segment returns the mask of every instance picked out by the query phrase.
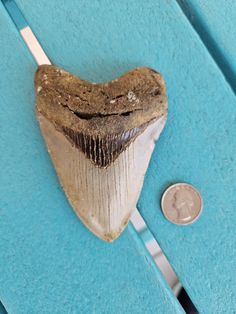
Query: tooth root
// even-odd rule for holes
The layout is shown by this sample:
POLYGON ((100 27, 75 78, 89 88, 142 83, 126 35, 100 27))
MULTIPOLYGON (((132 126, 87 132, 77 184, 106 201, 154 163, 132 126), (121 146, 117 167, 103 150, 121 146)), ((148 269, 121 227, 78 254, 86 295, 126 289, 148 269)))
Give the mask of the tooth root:
POLYGON ((73 209, 83 222, 95 235, 104 240, 110 242, 117 238, 128 223, 132 212, 136 206, 143 183, 144 178, 155 143, 165 124, 167 113, 167 101, 164 81, 160 74, 148 68, 137 68, 127 73, 118 79, 107 83, 94 85, 70 74, 54 66, 45 65, 38 68, 35 78, 35 86, 37 94, 36 104, 36 111, 42 133, 46 143, 60 182, 73 209))
POLYGON ((38 118, 42 132, 61 184, 66 194, 71 205, 84 224, 95 234, 100 238, 106 241, 110 242, 117 238, 126 226, 138 200, 144 177, 155 143, 164 126, 166 117, 164 116, 148 126, 145 131, 132 142, 127 149, 120 154, 113 164, 106 168, 100 168, 95 166, 85 155, 69 142, 61 132, 57 131, 52 123, 38 112, 38 118))

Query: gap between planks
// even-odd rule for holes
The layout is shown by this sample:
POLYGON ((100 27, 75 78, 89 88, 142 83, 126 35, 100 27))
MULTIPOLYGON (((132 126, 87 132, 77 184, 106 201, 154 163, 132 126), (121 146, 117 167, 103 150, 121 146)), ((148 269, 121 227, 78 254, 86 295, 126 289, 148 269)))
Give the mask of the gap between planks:
POLYGON ((175 0, 183 13, 195 31, 206 48, 219 69, 221 71, 227 82, 236 96, 236 82, 234 72, 230 64, 226 58, 223 52, 217 43, 217 42, 208 31, 208 28, 204 20, 196 11, 193 6, 185 0, 175 0))

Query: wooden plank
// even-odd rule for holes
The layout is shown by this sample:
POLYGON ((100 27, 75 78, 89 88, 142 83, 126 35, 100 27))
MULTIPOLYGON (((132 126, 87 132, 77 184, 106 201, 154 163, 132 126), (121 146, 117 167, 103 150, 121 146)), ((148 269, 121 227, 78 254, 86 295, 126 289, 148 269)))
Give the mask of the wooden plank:
POLYGON ((69 69, 79 69, 74 73, 80 73, 86 78, 97 80, 109 79, 135 65, 146 64, 161 70, 167 80, 170 104, 169 122, 152 162, 141 201, 140 206, 150 226, 168 255, 194 301, 201 310, 221 311, 225 306, 234 307, 233 297, 234 283, 230 274, 233 270, 228 251, 234 256, 233 243, 233 224, 235 217, 232 207, 233 199, 232 187, 234 183, 233 170, 233 159, 234 149, 233 144, 235 99, 230 89, 197 36, 177 6, 173 3, 148 1, 144 4, 139 1, 107 5, 106 1, 89 4, 74 2, 66 5, 63 12, 52 3, 46 12, 29 2, 18 1, 31 24, 48 52, 54 61, 69 69), (201 219, 197 224, 187 228, 175 227, 164 220, 160 212, 159 199, 165 186, 177 180, 185 180, 197 185, 204 194, 205 210, 201 219), (225 217, 226 228, 222 230, 220 217, 224 217, 225 205, 232 217, 225 217), (220 206, 213 212, 215 198, 220 206), (216 266, 212 264, 212 251, 216 259, 216 266), (59 28, 65 18, 67 27, 59 28), (71 43, 75 43, 73 53, 69 48, 71 43), (203 296, 208 296, 212 301, 209 308, 208 300, 203 296), (212 293, 208 291, 210 286, 214 287, 212 293), (220 272, 221 262, 225 271, 220 272), (77 5, 80 15, 74 9, 77 5), (49 21, 53 15, 53 23, 49 21), (222 285, 227 288, 222 291, 222 285), (63 39, 64 45, 60 45, 63 39), (56 52, 60 50, 60 56, 56 52), (221 257, 225 254, 226 258, 221 257))
POLYGON ((153 233, 161 245, 199 311, 203 313, 232 313, 236 307, 235 286, 235 226, 236 222, 235 207, 235 167, 236 103, 234 94, 194 30, 176 3, 172 1, 121 1, 117 2, 99 1, 68 1, 62 8, 56 5, 54 1, 42 1, 38 4, 32 1, 17 0, 24 12, 31 26, 36 33, 53 62, 87 79, 97 81, 108 80, 137 65, 146 65, 160 70, 166 79, 169 97, 169 121, 153 157, 139 204, 141 211, 153 233), (174 226, 163 218, 159 204, 162 192, 169 184, 178 181, 187 181, 197 186, 203 195, 205 207, 201 219, 192 226, 184 227, 174 226))
POLYGON ((236 3, 234 0, 220 1, 211 0, 207 1, 201 0, 177 0, 181 7, 192 24, 197 31, 203 41, 222 71, 235 92, 236 92, 236 43, 235 45, 236 31, 235 23, 236 17, 236 3))
POLYGON ((0 88, 2 113, 0 117, 1 137, 0 144, 1 158, 0 195, 0 263, 1 267, 0 286, 0 297, 9 313, 140 313, 146 311, 150 313, 182 313, 182 309, 144 249, 131 227, 113 244, 108 244, 97 239, 81 224, 69 206, 59 185, 44 145, 34 113, 34 91, 33 82, 36 65, 0 2, 0 71, 1 75, 0 88))

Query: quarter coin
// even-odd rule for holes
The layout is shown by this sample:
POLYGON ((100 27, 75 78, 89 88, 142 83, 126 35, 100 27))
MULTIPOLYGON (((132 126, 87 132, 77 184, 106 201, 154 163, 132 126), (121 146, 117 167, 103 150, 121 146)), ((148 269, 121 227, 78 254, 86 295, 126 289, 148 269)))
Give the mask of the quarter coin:
POLYGON ((162 210, 165 217, 170 221, 175 224, 181 225, 185 225, 190 224, 197 220, 202 211, 203 205, 203 201, 201 196, 197 189, 191 185, 186 183, 178 183, 169 187, 164 193, 162 197, 161 204, 162 210))

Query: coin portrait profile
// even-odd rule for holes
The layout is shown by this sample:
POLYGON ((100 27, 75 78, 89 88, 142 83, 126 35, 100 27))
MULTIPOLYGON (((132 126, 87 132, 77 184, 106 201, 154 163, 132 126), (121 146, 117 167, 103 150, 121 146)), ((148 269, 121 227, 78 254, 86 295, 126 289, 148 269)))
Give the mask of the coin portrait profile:
POLYGON ((176 224, 180 224, 182 225, 189 224, 195 221, 199 216, 202 210, 202 206, 203 202, 200 194, 194 187, 189 184, 183 183, 179 183, 171 186, 164 192, 161 203, 163 213, 166 218, 170 221, 176 224))
POLYGON ((186 219, 190 216, 193 209, 194 204, 193 199, 191 193, 187 190, 183 190, 179 188, 176 191, 174 194, 173 199, 173 209, 177 210, 176 211, 176 214, 178 219, 186 219))

